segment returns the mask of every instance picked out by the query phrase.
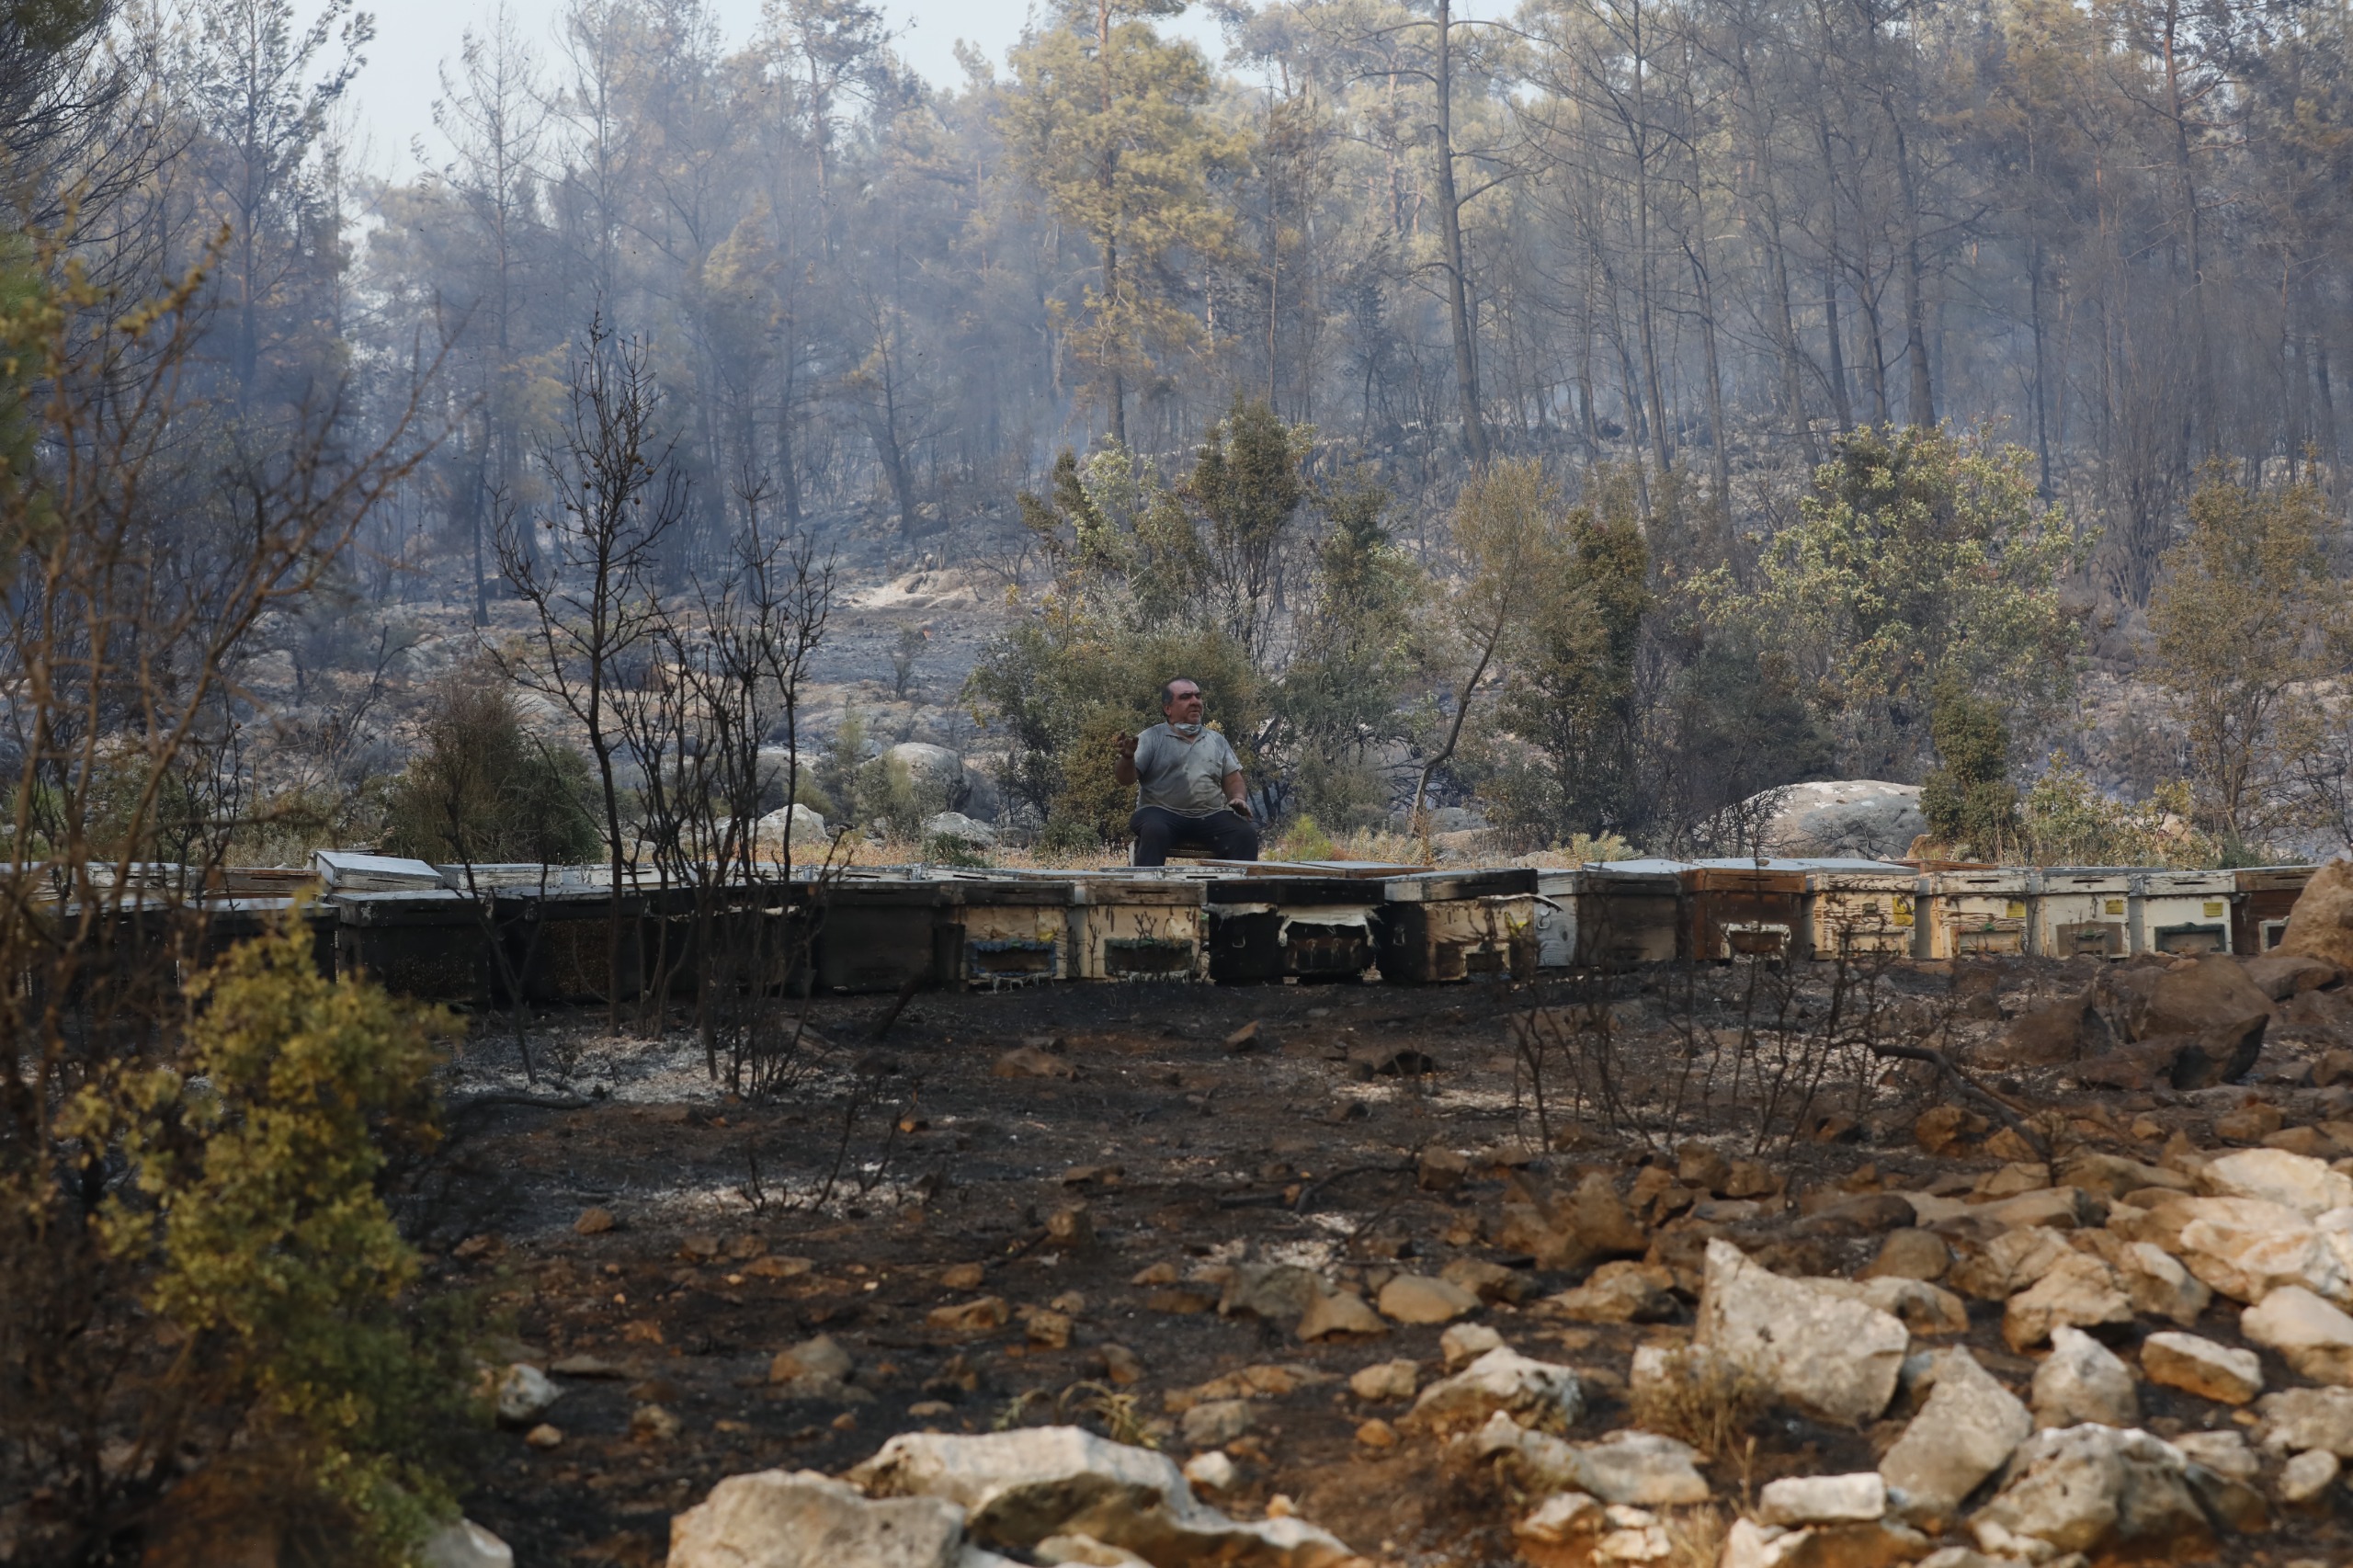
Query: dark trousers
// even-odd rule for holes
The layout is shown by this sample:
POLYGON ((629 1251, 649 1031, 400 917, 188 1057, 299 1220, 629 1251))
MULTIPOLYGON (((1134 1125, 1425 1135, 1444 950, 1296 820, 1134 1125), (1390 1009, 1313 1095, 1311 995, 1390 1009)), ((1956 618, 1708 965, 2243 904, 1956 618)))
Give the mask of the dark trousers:
POLYGON ((1216 858, 1254 861, 1258 858, 1259 836, 1253 822, 1227 809, 1204 817, 1189 816, 1155 806, 1140 807, 1130 819, 1135 840, 1132 864, 1141 868, 1165 865, 1168 849, 1179 845, 1207 848, 1216 858))

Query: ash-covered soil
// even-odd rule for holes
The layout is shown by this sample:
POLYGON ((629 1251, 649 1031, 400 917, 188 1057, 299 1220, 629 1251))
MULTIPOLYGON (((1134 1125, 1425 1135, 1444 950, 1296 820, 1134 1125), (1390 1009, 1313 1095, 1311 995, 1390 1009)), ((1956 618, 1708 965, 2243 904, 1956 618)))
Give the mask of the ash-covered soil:
MULTIPOLYGON (((753 1101, 717 1085, 680 1015, 658 1041, 590 1014, 534 1017, 527 1082, 503 1016, 482 1018, 451 1074, 449 1139, 400 1199, 439 1286, 474 1290, 509 1337, 496 1357, 550 1369, 562 1396, 533 1421, 480 1437, 464 1506, 530 1563, 660 1562, 672 1517, 727 1474, 774 1467, 840 1473, 896 1433, 1072 1422, 1186 1456, 1218 1445, 1238 1467, 1217 1504, 1241 1518, 1290 1507, 1383 1564, 1520 1562, 1512 1527, 1529 1508, 1505 1474, 1402 1421, 1409 1398, 1360 1398, 1347 1380, 1368 1365, 1409 1359, 1421 1385, 1446 1372, 1438 1324, 1302 1343, 1280 1264, 1375 1302, 1392 1276, 1450 1276, 1483 1298, 1470 1316, 1529 1356, 1574 1365, 1586 1388, 1577 1441, 1629 1426, 1629 1366, 1638 1346, 1689 1341, 1705 1239, 1722 1234, 1783 1275, 1859 1275, 1901 1233, 1939 1229, 1958 1267, 1972 1244, 1951 1212, 2033 1193, 2090 1153, 2192 1170, 2201 1155, 2303 1128, 2307 1153, 2345 1155, 2321 1124, 2353 1112, 2347 1091, 2311 1085, 2330 1032, 2278 1030, 2245 1082, 2205 1091, 2083 1089, 2063 1067, 1980 1073, 2033 1142, 1945 1092, 1929 1066, 1827 1050, 1790 1062, 1789 1042, 1828 1014, 1828 974, 1764 984, 1783 1029, 1758 1031, 1762 1001, 1740 971, 1629 975, 1598 1002, 1508 985, 1063 986, 999 994, 818 999, 800 1085, 753 1101), (1579 1321, 1611 1310, 1552 1301, 1612 1257, 1655 1264, 1641 1322, 1579 1321), (1546 1233, 1598 1173, 1631 1226, 1594 1245, 1546 1233), (1540 1124, 1523 1033, 1539 1005, 1581 1019, 1548 1050, 1540 1124), (823 1334, 850 1357, 847 1377, 811 1376, 778 1355, 823 1334)), ((1706 1459, 1712 1504, 1680 1519, 1676 1551, 1696 1562, 1770 1478, 1870 1469, 1917 1406, 1901 1392, 1882 1420, 1850 1429, 1772 1409, 1706 1459)), ((1963 1062, 1985 1053, 2014 1016, 2084 989, 2090 968, 2017 960, 1996 968, 1904 964, 1876 977, 1882 1005, 1963 1062)), ((2310 1506, 2273 1506, 2263 1532, 2177 1543, 2182 1562, 2353 1562, 2353 1509, 2337 1485, 2310 1506)), ((2003 1300, 1966 1298, 1967 1333, 1913 1333, 1915 1352, 1961 1344, 2023 1399, 2045 1350, 2006 1340, 2003 1300)), ((2256 1426, 2256 1414, 2141 1380, 2141 1425, 2161 1436, 2256 1426)), ((2146 1333, 2183 1326, 2145 1314, 2093 1330, 2129 1361, 2146 1333)), ((2217 1294, 2193 1332, 2237 1346, 2239 1307, 2217 1294)), ((2052 1223, 2094 1227, 2122 1194, 2097 1191, 2052 1223)), ((2309 1382, 2264 1351, 2269 1388, 2309 1382)))

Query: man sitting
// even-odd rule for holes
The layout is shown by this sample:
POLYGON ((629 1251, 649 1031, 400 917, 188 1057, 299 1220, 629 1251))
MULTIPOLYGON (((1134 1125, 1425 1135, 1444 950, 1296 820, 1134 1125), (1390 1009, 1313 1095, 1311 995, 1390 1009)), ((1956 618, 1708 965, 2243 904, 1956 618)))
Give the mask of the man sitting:
POLYGON ((1135 837, 1134 866, 1162 867, 1172 846, 1201 846, 1222 859, 1256 860, 1259 838, 1252 819, 1238 756, 1223 736, 1203 725, 1204 697, 1198 684, 1188 676, 1166 681, 1161 692, 1165 721, 1136 736, 1121 735, 1115 772, 1120 784, 1139 786, 1139 802, 1130 823, 1135 837))

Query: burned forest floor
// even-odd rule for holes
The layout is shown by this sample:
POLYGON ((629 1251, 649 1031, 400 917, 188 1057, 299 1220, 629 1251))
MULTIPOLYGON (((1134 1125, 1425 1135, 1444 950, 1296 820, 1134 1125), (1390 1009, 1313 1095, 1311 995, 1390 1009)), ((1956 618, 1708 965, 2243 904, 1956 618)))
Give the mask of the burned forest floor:
MULTIPOLYGON (((1886 965, 1865 980, 1825 965, 1650 970, 1586 984, 1065 985, 987 994, 816 999, 788 1087, 759 1097, 729 1094, 680 1013, 612 1028, 600 1008, 531 1014, 527 1075, 506 1014, 482 1015, 449 1070, 447 1140, 404 1184, 397 1212, 426 1254, 428 1289, 467 1293, 491 1325, 485 1365, 539 1368, 550 1381, 468 1446, 463 1506, 529 1563, 660 1563, 674 1517, 730 1474, 773 1469, 843 1473, 898 1433, 1074 1425, 1185 1460, 1218 1449, 1200 1493, 1237 1519, 1296 1514, 1379 1564, 1717 1562, 1726 1532, 1775 1478, 1872 1471, 1921 1406, 1920 1354, 1961 1346, 2020 1401, 2036 1401, 2056 1330, 2078 1324, 2136 1373, 2129 1423, 2209 1458, 2238 1491, 2157 1547, 2109 1532, 2087 1554, 2241 1564, 2353 1562, 2353 1497, 2338 1483, 2287 1501, 2279 1477, 2304 1440, 2244 1388, 2196 1392, 2154 1377, 2144 1341, 2168 1330, 2242 1349, 2241 1302, 2193 1281, 2144 1279, 2119 1248, 2165 1238, 2169 1197, 2200 1195, 2207 1164, 2239 1148, 2290 1152, 2319 1181, 2353 1151, 2352 1008, 2340 983, 2279 985, 2253 1065, 2205 1088, 2169 1058, 2119 1072, 2113 1003, 2182 966, 2017 960, 1886 965), (1785 1278, 1920 1280, 1885 1301, 1911 1332, 1904 1377, 1885 1409, 1848 1420, 1742 1390, 1702 1410, 1638 1387, 1636 1351, 1692 1342, 1715 1238, 1785 1278), (1575 1369, 1583 1394, 1568 1441, 1662 1426, 1697 1448, 1707 1499, 1652 1509, 1651 1557, 1610 1558, 1630 1534, 1516 1535, 1543 1494, 1509 1460, 1408 1417, 1415 1394, 1496 1343, 1575 1369), (2060 1252, 2105 1273, 2020 1321, 2060 1252)), ((2000 1474, 1916 1532, 1836 1561, 1896 1562, 1961 1543, 2000 1474)), ((2326 1381, 2302 1350, 2259 1349, 2266 1393, 2326 1381)))

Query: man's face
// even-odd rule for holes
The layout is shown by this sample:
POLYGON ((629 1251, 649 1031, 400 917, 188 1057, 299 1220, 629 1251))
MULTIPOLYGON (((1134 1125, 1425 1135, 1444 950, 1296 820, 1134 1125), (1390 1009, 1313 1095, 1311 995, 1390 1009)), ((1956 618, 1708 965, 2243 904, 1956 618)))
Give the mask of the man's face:
POLYGON ((1200 722, 1204 709, 1203 697, 1198 686, 1188 681, 1175 682, 1164 707, 1165 715, 1171 723, 1187 724, 1200 722))

